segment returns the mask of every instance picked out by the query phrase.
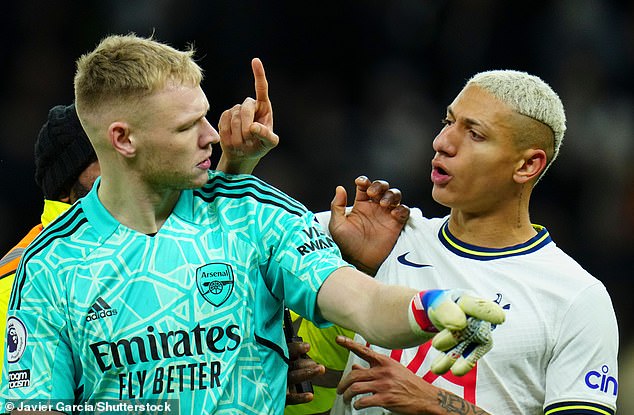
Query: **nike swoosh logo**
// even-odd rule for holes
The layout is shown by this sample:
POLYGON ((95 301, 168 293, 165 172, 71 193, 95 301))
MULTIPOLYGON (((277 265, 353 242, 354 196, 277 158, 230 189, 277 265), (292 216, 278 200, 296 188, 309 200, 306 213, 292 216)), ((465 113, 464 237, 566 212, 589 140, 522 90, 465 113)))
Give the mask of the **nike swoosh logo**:
POLYGON ((397 257, 398 262, 399 262, 404 265, 416 268, 432 267, 432 265, 428 264, 421 264, 412 262, 406 259, 406 255, 407 255, 411 252, 407 252, 397 257))

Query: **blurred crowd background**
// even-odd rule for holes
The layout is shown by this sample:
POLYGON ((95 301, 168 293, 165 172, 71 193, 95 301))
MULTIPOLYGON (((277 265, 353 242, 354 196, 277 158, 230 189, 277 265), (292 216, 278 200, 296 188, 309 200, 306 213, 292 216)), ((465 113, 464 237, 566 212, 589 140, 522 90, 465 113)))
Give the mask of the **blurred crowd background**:
POLYGON ((634 74, 634 2, 607 0, 568 0, 517 2, 490 0, 303 1, 247 0, 148 0, 50 1, 24 0, 3 3, 3 23, 0 27, 0 230, 0 252, 5 252, 38 222, 43 198, 33 179, 33 143, 50 107, 72 102, 75 60, 109 33, 149 35, 182 49, 193 43, 206 76, 203 86, 211 103, 210 122, 215 126, 222 111, 254 94, 250 58, 257 56, 265 63, 275 114, 275 129, 282 142, 259 165, 254 173, 300 200, 313 211, 327 210, 337 184, 344 184, 352 198, 354 178, 361 174, 386 180, 402 190, 406 205, 419 207, 429 216, 446 214, 448 210, 431 200, 430 161, 433 155, 431 144, 449 103, 472 74, 487 69, 518 69, 542 76, 559 94, 567 110, 568 128, 559 159, 538 186, 532 200, 532 222, 547 226, 555 242, 605 284, 613 299, 621 332, 619 413, 634 413, 634 338, 632 334, 634 318, 634 74))

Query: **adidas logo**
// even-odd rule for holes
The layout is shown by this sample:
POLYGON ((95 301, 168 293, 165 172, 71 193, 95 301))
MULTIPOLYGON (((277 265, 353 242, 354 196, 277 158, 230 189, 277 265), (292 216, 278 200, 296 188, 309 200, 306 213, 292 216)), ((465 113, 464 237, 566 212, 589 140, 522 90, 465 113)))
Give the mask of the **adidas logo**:
POLYGON ((95 320, 113 316, 117 314, 117 310, 112 308, 102 297, 98 297, 93 305, 90 307, 88 315, 86 317, 86 322, 95 320))

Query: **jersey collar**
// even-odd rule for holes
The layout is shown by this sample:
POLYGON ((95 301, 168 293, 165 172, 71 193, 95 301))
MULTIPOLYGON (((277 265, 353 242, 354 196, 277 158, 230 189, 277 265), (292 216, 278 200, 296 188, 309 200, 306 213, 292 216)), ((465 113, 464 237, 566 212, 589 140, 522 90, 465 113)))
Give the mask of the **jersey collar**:
POLYGON ((517 245, 501 248, 487 248, 469 244, 458 240, 449 230, 448 219, 441 227, 438 233, 438 237, 443 245, 448 249, 457 255, 467 258, 485 261, 528 254, 536 251, 551 242, 552 240, 546 228, 542 226, 533 224, 533 228, 537 231, 537 235, 525 242, 517 245))

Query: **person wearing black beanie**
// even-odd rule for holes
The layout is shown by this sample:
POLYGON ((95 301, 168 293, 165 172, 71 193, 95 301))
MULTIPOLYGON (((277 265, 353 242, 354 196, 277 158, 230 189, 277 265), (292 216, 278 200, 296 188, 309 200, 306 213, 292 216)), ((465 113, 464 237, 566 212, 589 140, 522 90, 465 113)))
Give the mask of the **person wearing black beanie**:
MULTIPOLYGON (((44 208, 41 217, 41 223, 32 228, 19 243, 0 259, 0 333, 4 333, 6 329, 7 311, 16 271, 26 247, 54 220, 90 191, 101 172, 95 151, 80 122, 74 104, 67 105, 56 105, 49 110, 47 119, 41 128, 34 144, 35 182, 40 188, 44 197, 44 208)), ((220 164, 216 167, 231 174, 251 173, 263 153, 255 158, 231 163, 220 164)), ((308 363, 288 372, 289 381, 293 379, 297 382, 307 380, 311 377, 320 374, 319 368, 312 372, 307 372, 305 368, 307 364, 318 365, 306 357, 299 358, 308 363)), ((299 356, 306 352, 307 344, 303 343, 289 344, 289 353, 299 356)), ((243 144, 237 144, 228 151, 241 152, 247 156, 254 150, 243 144)), ((306 398, 300 394, 291 394, 286 397, 289 404, 304 403, 306 398)), ((2 370, 5 336, 0 336, 0 375, 2 370)), ((225 150, 227 144, 223 142, 225 150)), ((271 148, 276 145, 272 142, 271 148)))
MULTIPOLYGON (((76 185, 79 176, 89 165, 97 160, 96 154, 88 138, 81 125, 75 109, 75 104, 65 106, 60 104, 52 108, 49 112, 47 120, 40 130, 34 147, 35 169, 35 181, 41 189, 45 198, 51 200, 57 200, 71 196, 71 188, 76 185)), ((84 195, 88 190, 85 187, 80 197, 84 195)), ((66 201, 73 203, 75 199, 66 201)))
MULTIPOLYGON (((50 109, 48 116, 37 137, 34 148, 35 170, 35 181, 42 191, 44 198, 44 206, 41 217, 41 223, 32 228, 28 234, 0 260, 0 332, 4 333, 5 329, 7 308, 16 270, 24 250, 41 232, 45 227, 91 189, 94 182, 100 174, 100 167, 94 150, 78 119, 74 104, 58 105, 50 109)), ((0 359, 5 349, 3 342, 5 338, 3 335, 0 339, 0 359)))

